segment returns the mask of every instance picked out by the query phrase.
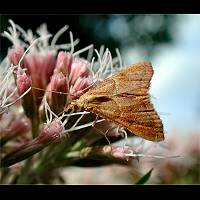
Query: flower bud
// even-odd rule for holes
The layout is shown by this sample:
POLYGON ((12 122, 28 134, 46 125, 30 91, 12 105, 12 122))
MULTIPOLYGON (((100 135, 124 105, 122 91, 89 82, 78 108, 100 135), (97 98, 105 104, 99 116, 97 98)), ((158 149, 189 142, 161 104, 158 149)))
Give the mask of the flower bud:
POLYGON ((127 159, 129 157, 125 154, 129 154, 130 150, 130 148, 126 146, 119 146, 113 145, 112 148, 111 152, 114 157, 123 159, 127 159))
POLYGON ((54 113, 58 113, 62 111, 67 102, 68 96, 69 95, 65 94, 69 92, 69 87, 68 78, 65 77, 62 72, 58 73, 57 73, 52 76, 51 81, 47 89, 48 90, 52 91, 51 93, 47 92, 47 101, 49 102, 50 106, 50 107, 54 113), (57 92, 62 92, 60 93, 55 93, 57 92))
POLYGON ((64 128, 60 120, 56 118, 49 124, 46 124, 40 134, 38 138, 38 142, 41 143, 41 142, 43 143, 47 143, 52 142, 58 139, 59 139, 64 136, 64 128))
MULTIPOLYGON (((46 89, 47 86, 53 73, 53 71, 55 67, 55 61, 56 63, 55 56, 55 51, 48 51, 46 52, 31 52, 26 55, 24 61, 24 68, 28 69, 27 71, 31 78, 33 86, 42 89, 46 89)), ((44 91, 40 90, 34 90, 34 95, 36 100, 37 106, 39 106, 41 102, 42 98, 44 94, 44 91)))
POLYGON ((44 53, 32 52, 28 53, 25 57, 24 63, 24 67, 27 68, 30 75, 32 79, 33 83, 34 86, 37 87, 42 88, 44 89, 47 85, 53 73, 53 71, 55 67, 55 52, 53 51, 48 51, 43 54, 44 53))
POLYGON ((20 67, 18 67, 17 71, 17 75, 16 79, 17 78, 16 80, 18 92, 20 96, 30 88, 32 84, 32 82, 30 78, 25 72, 25 70, 20 67))
POLYGON ((8 141, 18 136, 20 136, 30 130, 30 123, 27 119, 22 116, 19 116, 19 117, 11 121, 5 128, 1 129, 0 130, 0 142, 1 146, 5 144, 8 141))
POLYGON ((54 73, 62 72, 66 77, 69 77, 71 71, 71 67, 73 59, 73 56, 69 53, 67 51, 67 53, 63 51, 59 52, 57 59, 56 68, 55 66, 54 73))
POLYGON ((83 90, 87 88, 89 89, 90 84, 91 86, 92 81, 88 78, 78 78, 75 83, 71 88, 70 91, 70 95, 71 93, 72 99, 73 99, 80 96, 82 94, 83 90))
POLYGON ((89 71, 87 67, 88 63, 86 60, 78 58, 76 58, 73 62, 72 64, 70 76, 70 84, 73 85, 74 85, 77 80, 80 76, 82 78, 84 77, 88 77, 89 73, 89 71))
POLYGON ((19 62, 24 52, 24 48, 19 46, 19 47, 12 48, 8 50, 8 57, 10 64, 17 65, 18 65, 19 62))
POLYGON ((33 155, 38 152, 39 152, 47 146, 54 142, 56 142, 64 136, 64 128, 62 125, 61 121, 59 119, 55 119, 49 124, 45 125, 39 136, 33 140, 27 142, 23 145, 17 148, 5 156, 1 161, 1 166, 4 167, 8 167, 29 157, 33 155))

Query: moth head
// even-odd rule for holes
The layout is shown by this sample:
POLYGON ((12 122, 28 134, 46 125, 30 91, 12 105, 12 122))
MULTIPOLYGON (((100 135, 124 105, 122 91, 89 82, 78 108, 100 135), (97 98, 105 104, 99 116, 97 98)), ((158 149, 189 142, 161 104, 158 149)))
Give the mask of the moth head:
POLYGON ((80 97, 80 98, 76 100, 76 106, 77 104, 79 108, 80 107, 88 108, 88 103, 89 105, 92 101, 93 103, 93 101, 95 98, 95 96, 93 95, 83 95, 81 96, 80 97))

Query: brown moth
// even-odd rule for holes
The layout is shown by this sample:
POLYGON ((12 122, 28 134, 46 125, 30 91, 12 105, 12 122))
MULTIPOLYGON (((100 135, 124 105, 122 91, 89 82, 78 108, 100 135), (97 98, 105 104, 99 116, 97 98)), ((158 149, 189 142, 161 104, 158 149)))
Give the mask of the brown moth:
POLYGON ((150 62, 144 62, 140 63, 134 64, 122 69, 118 72, 93 86, 87 92, 83 94, 77 99, 71 102, 70 106, 67 108, 77 107, 88 111, 96 114, 101 117, 105 119, 116 123, 127 129, 136 135, 152 141, 160 141, 164 140, 163 124, 159 116, 155 110, 150 100, 149 90, 150 84, 151 79, 153 75, 153 70, 152 66, 150 62))

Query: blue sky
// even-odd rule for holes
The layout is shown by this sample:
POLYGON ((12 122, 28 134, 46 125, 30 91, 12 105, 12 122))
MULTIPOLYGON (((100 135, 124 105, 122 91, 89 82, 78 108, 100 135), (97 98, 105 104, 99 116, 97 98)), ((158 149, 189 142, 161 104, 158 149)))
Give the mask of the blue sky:
MULTIPOLYGON (((166 131, 177 129, 183 133, 187 133, 193 130, 200 130, 200 15, 179 15, 175 24, 171 29, 174 40, 174 42, 169 44, 160 46, 157 55, 150 60, 152 62, 155 72, 151 84, 150 94, 157 98, 152 100, 158 112, 167 113, 170 114, 161 114, 166 131), (197 109, 199 109, 199 114, 197 113, 197 109)), ((127 64, 143 60, 143 54, 141 50, 133 47, 133 49, 127 49, 122 52, 123 57, 127 64)))

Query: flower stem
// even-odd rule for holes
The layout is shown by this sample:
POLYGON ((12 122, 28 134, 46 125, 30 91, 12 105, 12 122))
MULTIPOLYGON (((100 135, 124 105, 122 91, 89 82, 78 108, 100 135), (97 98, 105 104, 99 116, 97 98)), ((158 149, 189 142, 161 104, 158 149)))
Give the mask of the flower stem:
POLYGON ((32 158, 33 157, 29 158, 26 160, 24 165, 21 171, 21 173, 17 181, 17 184, 27 184, 29 183, 28 176, 30 172, 30 170, 32 163, 32 158))
POLYGON ((32 137, 35 138, 38 136, 39 128, 39 118, 37 117, 33 117, 32 119, 31 117, 32 127, 32 137))

